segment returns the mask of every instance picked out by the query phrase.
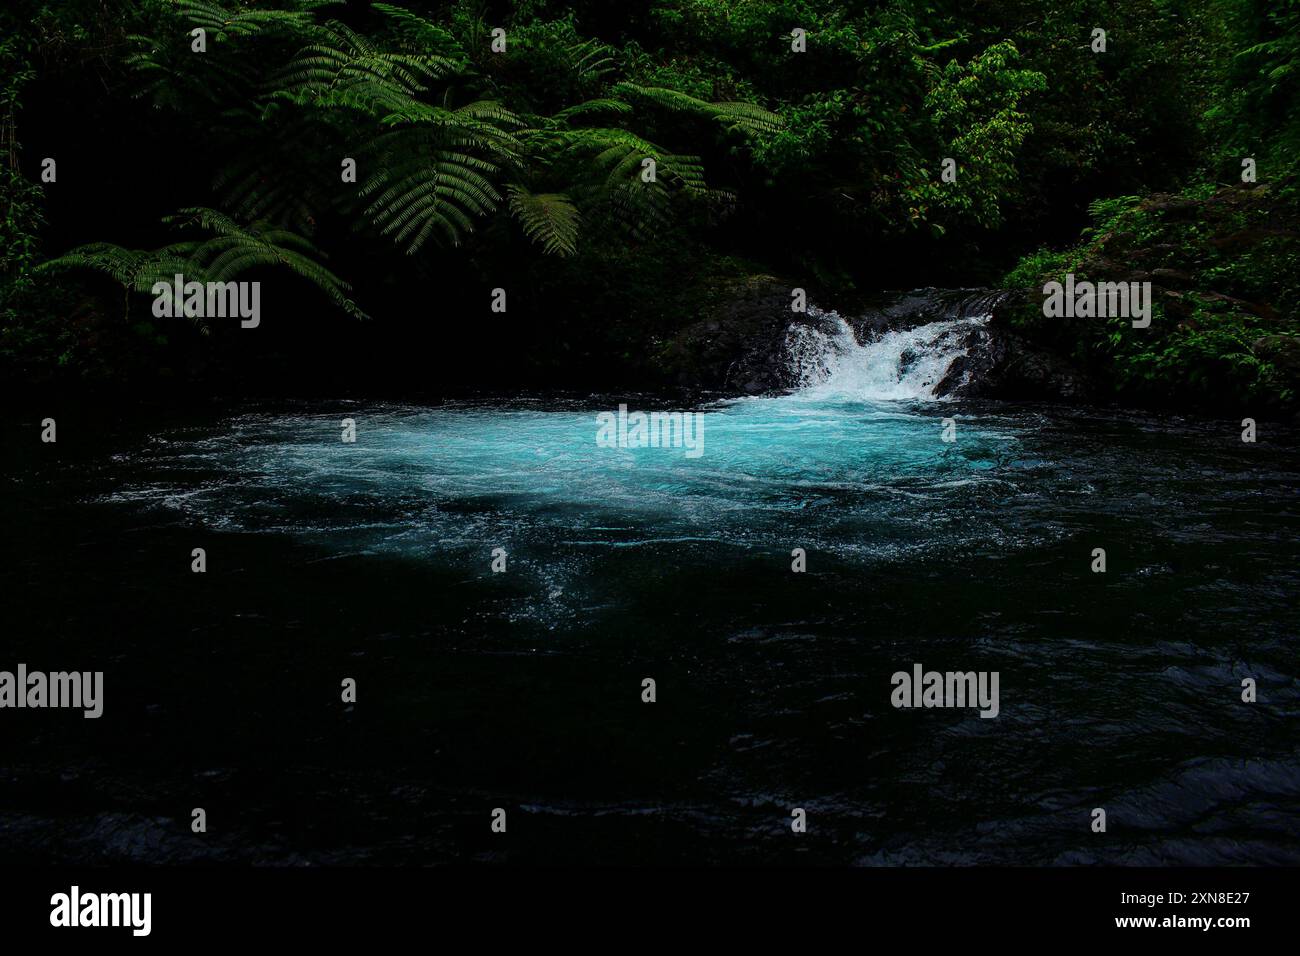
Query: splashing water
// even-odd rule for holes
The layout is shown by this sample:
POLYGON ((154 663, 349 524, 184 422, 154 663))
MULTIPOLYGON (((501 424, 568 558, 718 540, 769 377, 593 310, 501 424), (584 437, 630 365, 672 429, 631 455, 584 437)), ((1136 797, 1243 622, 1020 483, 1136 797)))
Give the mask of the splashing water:
MULTIPOLYGON (((897 557, 944 541, 917 522, 945 490, 1006 481, 996 473, 1018 439, 996 415, 966 429, 960 446, 942 442, 934 387, 984 319, 951 319, 886 334, 860 346, 847 322, 835 313, 815 313, 825 331, 800 325, 790 331, 790 358, 803 385, 789 394, 722 401, 699 408, 704 444, 702 457, 689 459, 681 448, 604 448, 596 446, 596 415, 626 401, 530 404, 342 409, 336 414, 247 415, 233 420, 225 431, 153 447, 152 474, 170 475, 170 480, 118 491, 113 498, 161 506, 199 523, 224 530, 286 533, 344 553, 383 551, 425 556, 478 547, 483 540, 509 540, 548 548, 618 546, 651 541, 713 542, 746 549, 776 547, 788 540, 790 518, 826 511, 832 523, 805 531, 807 542, 846 555, 897 557), (341 444, 336 422, 348 415, 359 422, 356 444, 341 444), (207 480, 189 482, 187 470, 207 480)), ((960 534, 990 533, 987 526, 972 516, 960 534)))
MULTIPOLYGON (((116 456, 14 478, 0 508, 16 560, 0 584, 45 600, 14 602, 13 659, 106 662, 160 712, 87 744, 75 721, 56 748, 46 723, 17 752, 58 790, 23 789, 7 845, 55 847, 70 861, 155 845, 128 828, 108 841, 124 793, 153 792, 184 806, 198 767, 217 775, 244 809, 239 837, 202 842, 204 857, 294 862, 466 860, 482 848, 446 817, 468 807, 526 805, 534 831, 520 859, 633 862, 652 850, 662 861, 923 863, 1297 863, 1300 783, 1294 643, 1297 587, 1294 436, 1243 448, 1230 427, 1134 414, 935 400, 935 385, 981 337, 987 308, 926 309, 911 326, 861 342, 840 316, 822 312, 789 333, 796 391, 704 405, 704 455, 689 460, 680 448, 599 448, 596 415, 637 397, 410 406, 345 403, 269 407, 168 429, 116 456), (889 705, 889 674, 912 664, 1002 673, 1002 712, 996 721, 950 712, 900 714, 889 705), (346 673, 367 687, 365 733, 320 731, 321 706, 346 673), (285 803, 323 796, 347 825, 349 846, 339 847, 335 827, 284 828, 285 803), (70 799, 59 775, 81 764, 107 796, 76 790, 87 827, 42 815, 70 799), (1100 804, 1125 821, 1121 839, 1100 841, 1087 829, 1088 809, 1100 804), (818 826, 796 842, 778 822, 795 805, 816 807, 818 826), (1231 705, 1243 675, 1269 688, 1269 708, 1231 705), (659 680, 661 704, 640 705, 643 676, 659 680), (1089 573, 1092 547, 1110 551, 1111 573, 1089 573), (190 548, 207 548, 207 574, 189 573, 190 548), (508 574, 489 570, 495 547, 509 552, 508 574), (342 418, 356 419, 356 444, 340 442, 342 418), (794 547, 807 550, 807 573, 791 573, 794 547), (940 440, 947 416, 960 423, 955 444, 940 440), (142 762, 137 727, 147 727, 149 762, 142 762)), ((185 860, 191 845, 165 842, 153 855, 185 860)))
POLYGON ((797 397, 803 401, 935 401, 935 390, 956 359, 967 354, 973 334, 987 326, 988 316, 949 319, 886 332, 873 341, 860 345, 850 324, 838 314, 810 308, 809 313, 818 325, 793 325, 787 334, 787 346, 800 389, 797 397))

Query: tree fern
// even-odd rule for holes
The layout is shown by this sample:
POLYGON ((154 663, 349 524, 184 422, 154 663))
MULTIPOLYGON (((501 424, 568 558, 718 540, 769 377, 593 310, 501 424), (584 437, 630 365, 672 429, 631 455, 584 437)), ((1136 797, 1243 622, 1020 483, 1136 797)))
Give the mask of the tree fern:
POLYGON ((226 106, 246 102, 256 90, 261 71, 249 45, 266 40, 305 39, 317 29, 312 11, 341 0, 297 0, 295 9, 228 8, 208 0, 175 0, 153 6, 158 25, 153 35, 133 35, 127 38, 137 50, 125 61, 144 82, 142 91, 152 96, 155 102, 177 108, 187 108, 195 97, 226 106), (227 45, 231 48, 198 57, 190 50, 190 31, 196 28, 204 29, 208 43, 227 45))
POLYGON ((785 126, 780 116, 755 104, 739 101, 708 102, 676 90, 645 86, 624 82, 616 85, 612 92, 617 96, 627 99, 652 103, 673 113, 694 115, 713 120, 730 129, 738 130, 749 135, 775 132, 785 126))
POLYGON ((563 54, 573 75, 581 81, 599 80, 615 69, 615 59, 616 51, 608 45, 595 39, 573 41, 563 46, 563 54))
POLYGON ((456 109, 417 103, 398 116, 387 120, 404 124, 377 137, 366 152, 368 173, 360 194, 370 200, 364 211, 378 229, 414 253, 435 234, 450 245, 458 245, 474 227, 474 220, 495 212, 501 197, 492 179, 505 167, 517 168, 524 146, 506 126, 518 126, 520 120, 495 101, 476 101, 456 109))
POLYGON ((338 177, 337 166, 324 170, 317 158, 338 153, 335 131, 310 117, 294 115, 269 126, 264 135, 249 136, 249 148, 240 150, 214 177, 213 187, 222 198, 222 206, 236 218, 245 221, 269 221, 305 234, 310 233, 324 209, 342 209, 349 195, 333 187, 338 177))
POLYGON ((566 256, 576 253, 581 216, 569 197, 561 193, 532 193, 516 183, 507 187, 511 212, 520 223, 526 235, 533 241, 542 245, 544 253, 566 256))
POLYGON ((216 234, 209 238, 179 243, 168 248, 186 257, 191 265, 212 281, 224 282, 251 269, 262 267, 285 268, 312 283, 343 310, 357 317, 365 316, 346 294, 350 287, 315 259, 323 256, 310 241, 292 231, 263 222, 241 225, 225 214, 208 208, 191 207, 163 220, 182 229, 196 227, 216 234))
POLYGON ((231 36, 251 36, 268 29, 301 29, 313 23, 313 11, 321 7, 340 4, 344 0, 297 0, 296 9, 287 10, 250 7, 229 8, 209 0, 174 0, 169 4, 190 26, 205 29, 214 39, 223 40, 231 36))
POLYGON ((412 50, 465 64, 468 60, 465 49, 450 30, 404 8, 384 3, 373 3, 372 8, 384 15, 389 21, 391 30, 412 50))
MULTIPOLYGON (((520 25, 502 58, 488 54, 486 24, 461 4, 441 23, 391 2, 370 5, 381 26, 367 33, 327 16, 337 0, 276 0, 273 10, 233 0, 144 0, 159 16, 153 37, 140 37, 132 64, 156 103, 192 111, 232 147, 213 183, 224 212, 194 208, 168 220, 183 228, 198 227, 209 235, 169 246, 167 254, 214 281, 260 266, 286 268, 316 284, 349 312, 356 312, 340 280, 323 267, 305 235, 330 211, 360 221, 413 254, 433 244, 459 245, 489 216, 508 215, 547 255, 573 256, 586 223, 641 241, 660 233, 688 202, 721 211, 735 198, 708 187, 702 162, 693 150, 674 148, 674 134, 706 124, 746 137, 781 129, 779 116, 750 102, 709 102, 676 90, 615 81, 622 53, 602 41, 579 35, 570 19, 520 25), (203 27, 220 54, 195 57, 187 47, 188 31, 203 27), (339 189, 337 157, 355 157, 361 182, 339 189), (546 96, 517 95, 519 75, 548 78, 546 96), (642 178, 646 159, 655 161, 655 179, 642 178)), ((117 276, 124 286, 139 288, 154 253, 83 247, 83 264, 117 276)))
POLYGON ((123 287, 123 319, 129 319, 130 297, 133 292, 149 292, 158 281, 171 282, 176 272, 183 272, 188 261, 169 247, 158 250, 146 250, 130 249, 107 242, 95 242, 76 247, 63 255, 38 266, 36 272, 55 272, 78 269, 86 269, 104 274, 123 287))
POLYGON ((456 73, 460 67, 456 60, 438 55, 389 51, 340 22, 330 21, 319 29, 316 40, 305 47, 271 80, 272 96, 322 108, 342 108, 393 113, 418 105, 418 95, 429 81, 456 73))
POLYGON ((362 185, 361 194, 371 200, 365 211, 382 234, 388 235, 413 254, 436 233, 450 245, 458 245, 474 227, 474 219, 494 212, 501 197, 489 177, 499 170, 495 164, 449 145, 444 131, 416 127, 393 132, 377 140, 375 170, 362 185))
POLYGON ((596 116, 611 116, 626 115, 632 113, 632 107, 625 101, 609 97, 605 97, 584 101, 556 112, 553 116, 544 120, 544 125, 566 125, 577 119, 585 119, 596 116))
POLYGON ((124 317, 129 314, 129 294, 150 292, 158 282, 172 283, 175 275, 183 275, 187 281, 225 282, 255 267, 283 267, 313 283, 343 310, 357 317, 365 316, 347 296, 348 285, 314 259, 321 254, 306 239, 292 232, 257 223, 245 227, 216 210, 197 207, 182 209, 177 215, 165 217, 164 222, 184 228, 196 227, 215 234, 203 239, 186 240, 153 250, 132 250, 109 243, 92 243, 78 247, 39 266, 40 272, 87 268, 109 276, 124 288, 124 317))

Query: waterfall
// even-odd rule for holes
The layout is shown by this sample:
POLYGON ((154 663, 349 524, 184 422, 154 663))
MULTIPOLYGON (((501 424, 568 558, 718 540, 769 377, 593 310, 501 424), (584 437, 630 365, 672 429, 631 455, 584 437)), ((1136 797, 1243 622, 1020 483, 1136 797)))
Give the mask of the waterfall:
POLYGON ((963 315, 966 310, 957 310, 956 316, 885 331, 862 343, 850 323, 837 313, 809 307, 810 323, 793 325, 787 330, 786 346, 798 397, 819 400, 898 400, 933 401, 942 397, 935 392, 956 360, 987 341, 988 310, 963 315))

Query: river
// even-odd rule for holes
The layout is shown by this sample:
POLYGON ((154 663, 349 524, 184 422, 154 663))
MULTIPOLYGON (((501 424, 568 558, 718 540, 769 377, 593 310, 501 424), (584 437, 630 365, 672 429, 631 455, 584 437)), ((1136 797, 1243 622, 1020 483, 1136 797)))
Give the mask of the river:
POLYGON ((11 710, 0 821, 4 860, 311 863, 564 862, 947 864, 1300 864, 1300 686, 1297 682, 1296 430, 1270 425, 1245 444, 1237 421, 935 398, 933 387, 983 316, 928 322, 861 344, 835 315, 790 336, 801 387, 784 395, 710 401, 676 410, 700 415, 704 450, 597 446, 599 413, 669 408, 652 395, 510 397, 416 405, 353 401, 259 404, 150 422, 84 442, 62 427, 56 454, 28 450, 6 478, 4 586, 11 624, 2 668, 104 670, 104 716, 11 710), (913 666, 1000 674, 1000 712, 985 720, 973 709, 895 709, 890 676, 913 666), (208 833, 190 832, 194 807, 206 809, 208 833), (490 832, 495 807, 508 811, 507 833, 490 832), (807 833, 791 832, 792 809, 806 810, 807 833), (1093 808, 1106 809, 1107 832, 1092 832, 1093 808), (1242 702, 1244 678, 1256 680, 1258 701, 1242 702), (192 572, 193 548, 205 549, 206 572, 192 572), (345 678, 356 680, 356 703, 340 699, 345 678), (356 442, 342 441, 344 418, 355 422, 356 442), (644 679, 655 680, 656 701, 642 701, 644 679))

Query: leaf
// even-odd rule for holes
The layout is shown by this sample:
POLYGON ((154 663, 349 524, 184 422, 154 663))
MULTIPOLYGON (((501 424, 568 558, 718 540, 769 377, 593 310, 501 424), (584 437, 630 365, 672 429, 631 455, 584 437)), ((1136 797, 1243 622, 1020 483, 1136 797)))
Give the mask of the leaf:
POLYGON ((517 184, 507 186, 510 210, 519 221, 526 235, 533 241, 541 244, 545 253, 568 257, 576 252, 581 216, 569 197, 562 193, 532 193, 517 184))

